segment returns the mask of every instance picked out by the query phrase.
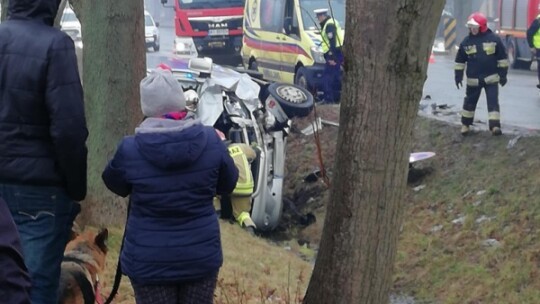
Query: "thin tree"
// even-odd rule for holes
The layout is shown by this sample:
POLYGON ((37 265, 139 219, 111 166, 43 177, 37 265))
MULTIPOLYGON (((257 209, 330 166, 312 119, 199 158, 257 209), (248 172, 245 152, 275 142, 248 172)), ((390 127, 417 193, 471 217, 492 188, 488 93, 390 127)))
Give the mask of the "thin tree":
POLYGON ((82 25, 83 53, 83 72, 86 112, 90 136, 88 142, 89 155, 88 170, 88 195, 83 207, 83 219, 95 225, 118 225, 124 221, 125 204, 116 198, 105 188, 101 179, 101 174, 107 162, 112 156, 122 136, 133 133, 135 127, 142 119, 140 108, 139 81, 145 76, 146 64, 144 34, 144 0, 91 1, 87 0, 70 0, 72 6, 82 25))
POLYGON ((426 77, 428 61, 436 29, 445 0, 347 0, 346 33, 344 48, 345 59, 345 73, 341 105, 340 128, 338 136, 335 169, 320 250, 304 301, 307 304, 323 303, 342 304, 379 304, 388 302, 400 226, 402 222, 403 200, 406 183, 413 126, 426 77))
POLYGON ((0 18, 0 22, 2 22, 6 20, 7 19, 7 15, 8 9, 9 0, 0 0, 0 7, 1 11, 0 18))

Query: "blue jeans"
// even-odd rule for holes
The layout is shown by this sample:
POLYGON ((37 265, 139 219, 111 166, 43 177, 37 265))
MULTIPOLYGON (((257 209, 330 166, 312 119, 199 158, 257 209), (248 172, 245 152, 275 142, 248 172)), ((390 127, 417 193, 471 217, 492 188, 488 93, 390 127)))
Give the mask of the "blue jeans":
POLYGON ((80 210, 80 205, 69 198, 64 189, 56 187, 45 187, 18 185, 0 184, 0 196, 5 200, 19 231, 25 263, 29 271, 32 284, 31 297, 32 304, 58 304, 58 289, 60 273, 60 268, 65 248, 69 238, 73 222, 80 210))

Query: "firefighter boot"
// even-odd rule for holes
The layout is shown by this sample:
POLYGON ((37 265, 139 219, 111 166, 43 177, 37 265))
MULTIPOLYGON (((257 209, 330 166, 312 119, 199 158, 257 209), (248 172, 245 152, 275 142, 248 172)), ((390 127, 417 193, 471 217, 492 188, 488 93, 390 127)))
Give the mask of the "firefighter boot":
POLYGON ((491 131, 493 136, 497 136, 502 135, 502 132, 500 127, 493 127, 491 131))
POLYGON ((462 125, 461 130, 461 135, 465 136, 469 134, 470 130, 470 127, 467 125, 462 125))

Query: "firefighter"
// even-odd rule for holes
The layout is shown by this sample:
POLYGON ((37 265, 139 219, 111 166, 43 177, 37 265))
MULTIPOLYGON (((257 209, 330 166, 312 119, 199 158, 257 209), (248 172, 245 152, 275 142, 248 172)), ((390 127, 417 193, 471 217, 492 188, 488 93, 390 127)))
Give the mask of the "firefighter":
POLYGON ((339 101, 341 88, 341 66, 343 62, 343 57, 342 48, 344 37, 344 33, 339 24, 336 20, 328 15, 328 8, 323 8, 314 10, 321 27, 321 35, 322 41, 321 45, 326 63, 325 64, 323 90, 324 94, 323 101, 329 103, 334 103, 339 101))
POLYGON ((473 13, 468 19, 467 25, 470 33, 461 43, 455 61, 455 83, 458 89, 462 86, 464 70, 467 69, 466 91, 461 118, 462 125, 461 130, 461 135, 467 135, 473 122, 476 107, 483 88, 486 94, 488 109, 489 128, 493 135, 501 135, 500 114, 498 98, 498 85, 504 86, 507 82, 507 77, 508 63, 506 50, 500 38, 491 31, 487 26, 487 19, 482 13, 473 13))
MULTIPOLYGON (((235 188, 231 195, 231 204, 234 218, 242 228, 246 229, 249 233, 254 234, 255 232, 256 226, 250 216, 251 206, 251 196, 254 190, 254 181, 250 164, 256 157, 256 153, 253 148, 246 144, 242 143, 235 143, 228 146, 228 150, 239 172, 238 180, 235 188)), ((221 207, 221 198, 216 196, 213 203, 217 213, 220 213, 221 207)), ((226 137, 223 132, 217 129, 214 129, 222 141, 226 142, 226 137)))
POLYGON ((256 228, 255 224, 251 218, 250 214, 251 208, 251 196, 254 190, 254 182, 250 164, 256 157, 256 152, 249 145, 242 143, 236 143, 229 145, 228 150, 230 155, 233 159, 236 166, 238 168, 239 174, 238 180, 235 188, 231 195, 231 202, 233 215, 238 224, 253 234, 256 228))
MULTIPOLYGON (((540 67, 540 16, 539 14, 533 22, 532 22, 527 31, 527 40, 529 45, 531 49, 531 53, 535 56, 538 64, 538 67, 540 67)), ((538 77, 539 83, 537 86, 538 89, 540 89, 540 68, 538 68, 538 77)))

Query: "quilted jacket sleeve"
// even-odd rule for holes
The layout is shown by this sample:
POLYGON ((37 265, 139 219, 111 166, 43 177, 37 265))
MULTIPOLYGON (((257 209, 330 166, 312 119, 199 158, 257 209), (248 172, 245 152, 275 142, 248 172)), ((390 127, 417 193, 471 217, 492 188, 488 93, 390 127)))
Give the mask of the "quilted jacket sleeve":
POLYGON ((120 196, 124 197, 128 196, 131 192, 132 188, 126 177, 126 173, 124 164, 123 145, 123 140, 119 146, 112 160, 109 162, 102 175, 102 178, 107 188, 114 193, 120 196))
POLYGON ((86 197, 87 185, 87 155, 86 140, 88 136, 84 111, 83 92, 78 70, 73 41, 65 34, 55 39, 49 50, 48 58, 46 92, 45 99, 50 120, 50 135, 53 141, 59 171, 63 178, 69 195, 73 200, 82 200, 86 197))

